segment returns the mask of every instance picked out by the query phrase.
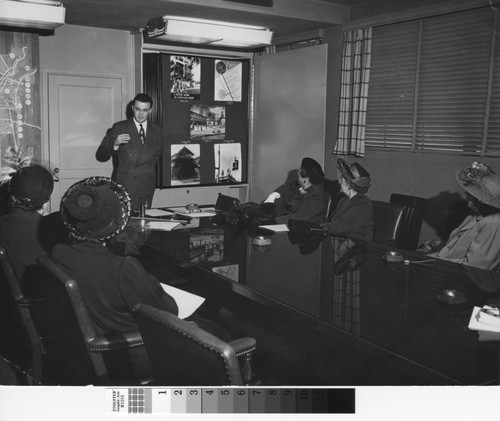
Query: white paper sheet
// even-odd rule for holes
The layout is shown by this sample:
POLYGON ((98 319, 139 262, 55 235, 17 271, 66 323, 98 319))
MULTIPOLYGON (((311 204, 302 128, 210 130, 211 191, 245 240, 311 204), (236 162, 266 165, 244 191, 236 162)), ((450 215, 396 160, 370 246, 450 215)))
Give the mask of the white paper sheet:
POLYGON ((169 210, 177 214, 193 218, 210 217, 214 216, 216 214, 215 210, 212 209, 214 208, 200 208, 203 209, 199 212, 188 212, 186 208, 187 207, 182 206, 180 207, 175 207, 169 208, 169 210))
POLYGON ((286 224, 277 224, 275 225, 260 225, 259 228, 263 228, 274 232, 285 232, 289 231, 289 230, 286 224))
POLYGON ((196 212, 192 213, 186 212, 177 212, 177 214, 184 216, 195 218, 207 217, 211 217, 215 216, 215 213, 213 212, 196 212))
MULTIPOLYGON (((500 332, 500 318, 498 317, 488 315, 479 311, 483 308, 475 306, 472 313, 468 327, 472 330, 486 331, 491 332, 500 332)), ((486 306, 482 307, 486 309, 491 309, 491 307, 486 306)))
POLYGON ((145 214, 147 215, 145 216, 155 217, 170 216, 174 214, 173 212, 167 211, 160 209, 154 208, 150 208, 152 209, 146 209, 145 214))
POLYGON ((181 224, 180 222, 162 221, 163 220, 156 221, 146 220, 145 223, 145 227, 146 229, 155 230, 170 231, 174 228, 181 224))
POLYGON ((173 297, 178 307, 178 318, 184 319, 192 315, 201 305, 205 300, 205 298, 199 296, 166 284, 161 284, 166 293, 173 297))

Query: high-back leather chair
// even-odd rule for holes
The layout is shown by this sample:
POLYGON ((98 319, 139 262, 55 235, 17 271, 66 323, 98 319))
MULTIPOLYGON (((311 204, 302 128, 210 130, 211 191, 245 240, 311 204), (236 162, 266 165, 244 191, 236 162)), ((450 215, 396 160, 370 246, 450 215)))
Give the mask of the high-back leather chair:
POLYGON ((374 243, 383 244, 389 246, 397 246, 400 236, 403 212, 404 210, 402 206, 374 200, 372 201, 374 210, 374 224, 373 241, 374 243))
POLYGON ((185 321, 170 313, 144 304, 138 304, 134 309, 135 316, 153 367, 155 382, 164 385, 189 385, 193 386, 210 385, 241 385, 248 384, 251 380, 250 357, 256 346, 255 338, 246 337, 227 343, 200 328, 194 323, 185 321), (242 370, 238 360, 238 355, 246 359, 242 370))
MULTIPOLYGON (((35 383, 40 383, 42 380, 42 365, 43 341, 36 329, 30 311, 30 307, 36 302, 25 296, 18 278, 15 272, 6 248, 0 241, 0 280, 4 294, 3 301, 4 311, 15 310, 10 314, 4 314, 9 323, 12 321, 9 316, 13 316, 20 322, 20 326, 7 326, 6 329, 16 330, 19 327, 23 332, 16 331, 15 338, 11 338, 1 337, 0 341, 8 341, 12 340, 15 343, 3 344, 12 348, 12 352, 18 354, 14 357, 18 357, 25 352, 23 349, 18 349, 18 347, 24 348, 25 343, 29 348, 28 352, 31 356, 30 361, 25 367, 19 367, 25 370, 35 383)), ((15 361, 23 365, 24 362, 21 357, 21 361, 15 361)))
POLYGON ((390 197, 390 203, 402 206, 403 208, 403 212, 400 233, 397 246, 400 248, 407 250, 414 250, 418 247, 421 228, 427 203, 427 199, 419 197, 393 193, 390 197))
POLYGON ((126 350, 144 345, 139 332, 133 332, 125 334, 109 334, 101 335, 97 333, 84 302, 76 281, 64 270, 47 256, 38 256, 37 263, 40 275, 44 283, 45 292, 54 314, 52 323, 46 323, 45 328, 51 336, 65 338, 61 343, 61 366, 55 369, 65 369, 70 371, 78 367, 68 382, 72 385, 88 384, 103 385, 137 384, 146 383, 152 379, 136 379, 126 350))

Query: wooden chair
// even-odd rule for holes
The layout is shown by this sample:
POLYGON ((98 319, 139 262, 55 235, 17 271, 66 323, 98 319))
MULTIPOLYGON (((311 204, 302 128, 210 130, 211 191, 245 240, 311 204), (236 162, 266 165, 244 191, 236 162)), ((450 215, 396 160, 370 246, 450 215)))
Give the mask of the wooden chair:
POLYGON ((134 309, 135 316, 153 367, 155 382, 164 385, 188 385, 192 386, 211 385, 242 385, 250 383, 252 375, 249 361, 256 346, 256 339, 248 337, 238 339, 227 343, 200 328, 194 323, 185 321, 170 313, 144 304, 138 304, 134 309), (243 369, 239 364, 238 357, 244 357, 243 369))
POLYGON ((73 385, 88 384, 102 385, 141 384, 146 384, 152 379, 137 379, 130 362, 128 355, 128 349, 144 346, 139 331, 126 334, 111 334, 99 335, 96 331, 82 297, 76 281, 65 271, 47 256, 41 256, 36 259, 40 275, 44 283, 45 291, 53 313, 49 318, 49 322, 45 321, 44 327, 52 336, 62 338, 59 342, 61 359, 61 366, 54 368, 58 370, 69 370, 67 383, 73 385))
POLYGON ((15 310, 10 314, 6 314, 6 319, 11 322, 10 316, 14 316, 14 318, 21 322, 19 326, 6 326, 11 331, 17 330, 14 338, 2 336, 1 340, 5 346, 9 346, 16 355, 13 356, 21 366, 20 368, 25 370, 29 376, 33 378, 35 383, 40 383, 42 380, 42 365, 43 341, 36 329, 29 309, 37 302, 25 296, 18 278, 14 270, 9 256, 5 247, 0 240, 0 282, 5 293, 4 298, 5 311, 15 310), (29 348, 28 352, 31 356, 29 364, 25 362, 22 357, 26 344, 29 348), (24 330, 19 333, 18 328, 24 330), (7 344, 4 341, 13 341, 7 344))
POLYGON ((414 250, 418 247, 421 228, 427 203, 427 199, 414 196, 393 193, 390 197, 390 203, 402 206, 403 208, 403 212, 401 225, 397 247, 407 250, 414 250))
POLYGON ((402 206, 396 205, 381 201, 372 201, 374 210, 374 225, 373 242, 390 246, 397 246, 401 233, 402 218, 404 210, 402 206))

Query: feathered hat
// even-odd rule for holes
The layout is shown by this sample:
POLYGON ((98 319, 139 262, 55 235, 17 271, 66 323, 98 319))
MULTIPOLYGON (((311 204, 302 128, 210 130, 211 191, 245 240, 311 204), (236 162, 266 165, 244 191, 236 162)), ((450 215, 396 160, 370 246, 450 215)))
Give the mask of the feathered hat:
POLYGON ((500 209, 500 176, 495 173, 490 167, 485 164, 478 162, 474 162, 471 167, 466 168, 460 171, 456 172, 456 179, 463 189, 475 197, 481 202, 500 209))
POLYGON ((54 184, 54 180, 52 174, 45 168, 41 165, 34 163, 32 157, 27 155, 18 147, 9 147, 5 153, 0 171, 0 185, 8 184, 10 193, 13 200, 14 205, 26 209, 35 209, 41 206, 49 200, 53 190, 54 184))

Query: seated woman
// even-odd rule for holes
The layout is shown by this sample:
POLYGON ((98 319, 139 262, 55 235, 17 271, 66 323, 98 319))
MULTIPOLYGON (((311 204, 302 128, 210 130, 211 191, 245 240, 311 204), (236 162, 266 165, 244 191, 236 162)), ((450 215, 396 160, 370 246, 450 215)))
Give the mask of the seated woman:
POLYGON ((4 214, 0 215, 0 237, 10 256, 17 276, 24 287, 28 287, 27 283, 31 272, 35 268, 37 256, 49 254, 56 243, 68 241, 68 232, 65 228, 58 212, 47 214, 47 208, 54 186, 54 181, 52 173, 42 165, 36 164, 31 156, 25 154, 23 150, 19 148, 9 147, 4 155, 3 164, 0 170, 0 185, 6 188, 9 197, 4 214))
POLYGON ((465 191, 467 203, 473 214, 465 218, 461 225, 452 232, 448 240, 444 245, 431 241, 426 241, 420 250, 430 252, 432 256, 483 269, 493 270, 499 267, 500 261, 500 177, 496 174, 486 165, 475 161, 472 166, 456 173, 456 179, 465 191))
POLYGON ((324 174, 320 164, 312 158, 307 157, 302 160, 300 168, 298 171, 298 179, 284 184, 279 187, 265 199, 264 203, 275 203, 275 211, 276 223, 280 224, 287 223, 289 218, 300 220, 307 220, 318 223, 323 222, 327 206, 327 202, 323 188, 324 174))
POLYGON ((347 237, 356 242, 369 242, 372 240, 374 224, 373 205, 369 198, 366 195, 371 183, 370 174, 358 163, 349 164, 344 159, 338 159, 337 164, 337 168, 340 173, 340 187, 344 196, 340 198, 332 214, 322 226, 327 229, 332 234, 338 236, 347 237))
MULTIPOLYGON (((125 188, 106 177, 90 177, 73 184, 62 197, 60 210, 62 218, 70 233, 73 244, 56 244, 51 255, 52 259, 74 277, 81 291, 82 297, 99 334, 137 332, 138 326, 132 312, 135 305, 142 303, 170 312, 177 315, 179 306, 175 299, 164 291, 156 277, 149 273, 135 257, 113 254, 109 247, 111 241, 122 232, 129 223, 131 210, 131 200, 125 188)), ((146 351, 143 346, 128 350, 130 359, 140 380, 151 377, 152 371, 146 351)), ((185 320, 196 322, 201 327, 224 340, 228 339, 227 331, 215 322, 199 317, 198 311, 185 320)))

